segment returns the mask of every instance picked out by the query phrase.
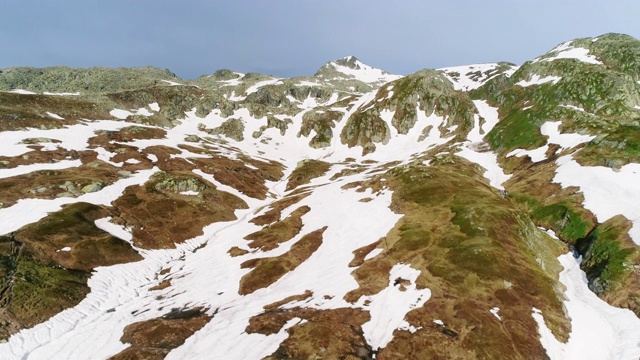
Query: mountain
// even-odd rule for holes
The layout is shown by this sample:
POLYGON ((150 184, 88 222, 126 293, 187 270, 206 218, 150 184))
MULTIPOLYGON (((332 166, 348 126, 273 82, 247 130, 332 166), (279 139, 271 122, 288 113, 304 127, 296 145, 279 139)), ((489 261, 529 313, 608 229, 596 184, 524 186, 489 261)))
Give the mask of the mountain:
POLYGON ((640 41, 626 35, 609 34, 565 42, 520 66, 504 62, 421 70, 405 76, 393 75, 350 56, 324 64, 313 76, 286 78, 222 69, 194 80, 180 79, 169 71, 150 67, 129 69, 12 68, 0 70, 0 334, 0 354, 7 359, 211 359, 307 358, 328 359, 638 359, 640 350, 640 41))

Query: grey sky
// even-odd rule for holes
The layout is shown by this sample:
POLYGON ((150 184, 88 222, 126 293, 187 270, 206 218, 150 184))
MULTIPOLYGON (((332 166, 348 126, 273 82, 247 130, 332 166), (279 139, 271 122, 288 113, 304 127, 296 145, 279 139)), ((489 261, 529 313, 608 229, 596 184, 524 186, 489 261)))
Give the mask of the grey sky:
POLYGON ((621 32, 640 38, 640 1, 554 0, 501 0, 395 1, 303 0, 236 0, 232 1, 160 0, 60 0, 54 1, 0 0, 0 67, 65 65, 74 67, 107 66, 111 67, 152 65, 169 69, 188 80, 224 67, 243 72, 261 72, 281 76, 312 75, 324 62, 353 54, 367 64, 400 74, 407 74, 421 69, 495 61, 510 61, 518 64, 542 54, 560 42, 578 37, 588 37, 610 32, 621 32))

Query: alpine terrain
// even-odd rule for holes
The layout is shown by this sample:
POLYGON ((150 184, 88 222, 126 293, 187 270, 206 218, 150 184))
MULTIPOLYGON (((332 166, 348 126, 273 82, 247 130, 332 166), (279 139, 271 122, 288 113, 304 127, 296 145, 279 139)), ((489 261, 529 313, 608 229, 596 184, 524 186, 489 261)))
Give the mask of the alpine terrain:
POLYGON ((640 41, 624 34, 570 40, 519 66, 505 62, 423 70, 401 77, 370 66, 351 56, 326 63, 313 76, 288 78, 223 70, 192 80, 182 80, 169 71, 156 68, 9 68, 0 70, 0 359, 639 359, 640 351, 640 41))

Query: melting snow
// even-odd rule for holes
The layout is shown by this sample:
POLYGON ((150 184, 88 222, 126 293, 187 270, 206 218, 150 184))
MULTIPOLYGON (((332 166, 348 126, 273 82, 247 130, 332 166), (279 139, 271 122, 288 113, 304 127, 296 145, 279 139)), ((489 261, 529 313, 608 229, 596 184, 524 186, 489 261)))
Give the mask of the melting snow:
POLYGON ((506 155, 507 157, 514 156, 529 156, 532 162, 537 162, 545 160, 547 158, 546 154, 549 148, 549 144, 556 144, 560 146, 556 153, 565 149, 569 149, 579 145, 590 141, 595 138, 594 136, 569 133, 564 134, 559 132, 559 128, 562 124, 561 120, 554 122, 546 122, 540 127, 541 134, 548 137, 547 144, 541 147, 532 150, 516 149, 510 152, 506 155))
POLYGON ((18 166, 14 168, 0 169, 0 179, 5 178, 26 174, 37 171, 44 170, 57 170, 71 168, 75 168, 83 164, 80 160, 62 160, 57 162, 51 163, 41 163, 25 165, 18 166))
MULTIPOLYGON (((497 68, 498 64, 496 63, 488 63, 486 64, 477 64, 462 66, 442 68, 438 69, 443 72, 445 76, 450 80, 453 85, 455 90, 469 91, 470 90, 476 89, 483 85, 489 80, 501 74, 502 73, 496 73, 489 76, 488 73, 497 68), (453 76, 448 74, 453 72, 459 74, 459 76, 453 76)), ((508 77, 515 71, 515 67, 505 72, 508 77)))
POLYGON ((571 320, 572 329, 567 343, 562 343, 557 340, 544 322, 543 315, 540 310, 533 308, 533 316, 538 325, 542 344, 551 360, 568 360, 597 359, 606 360, 629 359, 638 359, 640 355, 640 321, 631 310, 613 307, 597 297, 594 293, 589 290, 585 274, 580 268, 580 260, 573 257, 572 253, 568 253, 557 258, 565 269, 560 273, 560 281, 566 288, 564 305, 571 320))
POLYGON ((428 289, 417 289, 415 283, 416 279, 420 275, 420 271, 416 270, 405 264, 395 264, 390 273, 389 282, 389 286, 377 294, 372 296, 364 296, 360 298, 357 305, 370 308, 371 320, 363 325, 362 328, 365 338, 370 346, 375 350, 385 347, 392 339, 394 330, 408 324, 404 319, 406 313, 414 309, 422 306, 431 296, 431 291, 428 289), (410 281, 409 285, 402 289, 402 284, 397 281, 399 279, 410 281), (368 305, 363 305, 367 301, 371 303, 368 305))
POLYGON ((115 109, 110 111, 110 115, 111 115, 119 119, 125 119, 129 116, 134 115, 132 112, 125 110, 119 109, 115 109))
POLYGON ((537 58, 532 62, 535 63, 541 61, 551 62, 557 59, 576 59, 582 62, 592 64, 602 64, 594 55, 590 54, 588 49, 580 47, 575 47, 571 46, 571 42, 567 42, 562 44, 550 51, 553 56, 545 58, 537 58))
POLYGON ((78 96, 82 94, 79 92, 43 92, 44 95, 59 96, 78 96))
POLYGON ((633 163, 624 166, 618 171, 607 167, 597 166, 581 166, 570 156, 562 156, 557 161, 558 167, 553 181, 559 183, 564 187, 573 186, 578 186, 584 195, 584 207, 594 213, 597 219, 601 223, 620 213, 634 223, 629 233, 635 243, 640 245, 640 195, 638 185, 640 181, 640 164, 633 163))
POLYGON ((490 106, 486 101, 473 100, 478 110, 479 114, 474 115, 474 128, 469 132, 466 143, 462 145, 460 151, 455 154, 483 167, 486 170, 483 176, 489 180, 490 185, 500 190, 504 190, 503 183, 509 179, 512 175, 506 175, 498 163, 496 154, 491 151, 479 151, 475 149, 482 144, 484 136, 498 123, 498 109, 490 106), (479 116, 484 118, 485 122, 482 127, 483 133, 481 133, 481 128, 479 116))
POLYGON ((528 81, 522 80, 516 83, 516 85, 518 85, 522 87, 526 87, 534 85, 540 85, 546 83, 551 82, 555 85, 561 78, 562 77, 554 76, 547 76, 543 78, 540 78, 540 76, 534 73, 528 81))
POLYGON ((282 81, 278 78, 274 79, 266 80, 258 82, 251 86, 246 90, 244 94, 247 95, 251 94, 258 91, 260 88, 269 85, 275 85, 282 84, 282 81))
POLYGON ((177 82, 166 80, 160 80, 171 85, 172 86, 183 86, 185 85, 177 82))
POLYGON ((500 309, 501 308, 495 307, 493 307, 490 311, 498 320, 502 321, 502 319, 500 315, 498 313, 500 309))
POLYGON ((371 259, 375 257, 384 251, 384 249, 380 248, 376 248, 370 252, 365 256, 364 261, 370 260, 371 259))
POLYGON ((330 64, 335 70, 355 79, 367 83, 377 83, 384 82, 384 83, 396 80, 403 77, 400 75, 395 75, 389 74, 382 70, 377 68, 374 68, 361 62, 356 59, 355 64, 358 68, 354 69, 332 62, 330 64))
POLYGON ((37 93, 21 89, 14 89, 7 92, 19 94, 23 94, 30 95, 35 94, 37 93))
POLYGON ((53 118, 61 120, 64 120, 64 118, 54 113, 50 112, 46 112, 47 115, 53 118))

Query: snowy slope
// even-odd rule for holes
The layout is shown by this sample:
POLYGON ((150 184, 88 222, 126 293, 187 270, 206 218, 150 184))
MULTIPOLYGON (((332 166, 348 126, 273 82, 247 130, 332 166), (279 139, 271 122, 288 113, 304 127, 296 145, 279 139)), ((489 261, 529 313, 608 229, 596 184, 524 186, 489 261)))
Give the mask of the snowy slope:
MULTIPOLYGON (((443 68, 437 78, 449 88, 407 95, 411 106, 400 106, 392 95, 402 86, 386 83, 403 78, 364 64, 353 56, 327 63, 313 79, 296 81, 291 88, 311 88, 296 100, 287 79, 261 77, 249 82, 241 72, 208 90, 166 80, 170 93, 135 105, 125 102, 100 113, 119 120, 74 120, 58 110, 43 108, 42 119, 69 122, 59 126, 36 126, 0 132, 0 184, 20 191, 0 190, 0 236, 13 243, 36 222, 50 224, 60 210, 76 202, 96 205, 105 213, 82 222, 124 242, 141 260, 88 268, 87 296, 34 325, 17 328, 0 347, 2 359, 78 359, 120 357, 128 351, 159 351, 166 359, 256 359, 296 351, 308 347, 325 350, 328 357, 346 354, 363 357, 427 357, 408 345, 414 337, 445 352, 427 354, 447 357, 449 348, 473 358, 457 340, 485 330, 515 342, 507 346, 533 358, 548 356, 552 359, 628 359, 640 356, 640 319, 630 310, 613 307, 591 292, 579 260, 566 253, 567 245, 537 229, 509 193, 523 170, 550 165, 548 184, 561 197, 568 188, 584 198, 582 206, 601 223, 621 213, 632 225, 628 235, 639 245, 638 164, 631 163, 617 169, 580 165, 574 158, 596 135, 564 131, 566 119, 549 118, 537 127, 545 145, 492 150, 492 130, 501 129, 503 109, 489 99, 471 99, 468 93, 499 75, 512 76, 517 68, 495 63, 443 68), (179 226, 211 212, 197 213, 201 204, 222 205, 223 200, 234 204, 228 218, 211 220, 193 235, 165 246, 147 246, 144 227, 135 221, 142 213, 138 202, 153 201, 152 225, 170 228, 175 239, 193 229, 179 226), (520 283, 491 266, 505 260, 490 244, 511 231, 525 239, 507 254, 541 283, 520 283), (467 177, 479 199, 460 199, 441 190, 458 184, 460 173, 467 177), (560 342, 544 320, 563 316, 566 307, 568 343, 560 342), (156 346, 146 327, 150 324, 180 340, 168 348, 156 346), (463 259, 434 258, 437 246, 429 242, 439 235, 447 239, 447 255, 464 248, 463 259), (446 290, 453 282, 465 284, 477 297, 457 298, 446 290), (172 100, 190 90, 194 108, 176 111, 172 100), (429 231, 411 229, 413 216, 422 211, 429 231), (338 82, 353 86, 353 80, 370 85, 365 92, 347 91, 338 82), (398 123, 415 110, 415 120, 404 134, 398 123), (480 222, 485 213, 504 221, 502 205, 510 223, 480 222), (319 133, 327 137, 325 147, 310 146, 310 140, 319 133), (205 319, 196 326, 183 316, 191 311, 205 319), (251 101, 268 85, 285 85, 263 96, 251 101), (162 126, 153 122, 168 113, 179 114, 162 126), (527 287, 547 285, 552 291, 533 294, 527 287), (420 188, 423 184, 438 184, 433 174, 443 176, 441 187, 420 188), (130 330, 153 345, 139 345, 130 330), (459 201, 439 209, 438 199, 459 201), (375 151, 362 151, 366 140, 375 145, 375 151), (510 332, 514 322, 527 336, 510 332), (404 187, 409 183, 422 190, 418 194, 404 187), (464 262, 458 269, 445 267, 456 261, 464 262), (435 97, 433 109, 422 106, 435 97), (375 274, 373 281, 362 273, 375 274)), ((41 251, 52 264, 62 264, 83 249, 76 243, 58 244, 52 252, 42 239, 41 251)), ((538 62, 570 57, 595 65, 597 59, 567 42, 538 62)), ((535 91, 536 85, 555 86, 562 77, 533 75, 510 84, 518 91, 535 91)), ((502 350, 489 339, 484 339, 488 353, 502 350)), ((7 277, 22 282, 17 266, 7 277)), ((25 90, 15 90, 10 96, 34 96, 25 90)))

